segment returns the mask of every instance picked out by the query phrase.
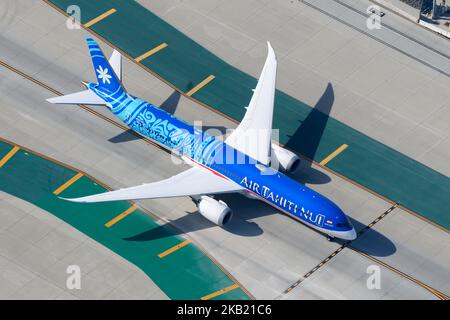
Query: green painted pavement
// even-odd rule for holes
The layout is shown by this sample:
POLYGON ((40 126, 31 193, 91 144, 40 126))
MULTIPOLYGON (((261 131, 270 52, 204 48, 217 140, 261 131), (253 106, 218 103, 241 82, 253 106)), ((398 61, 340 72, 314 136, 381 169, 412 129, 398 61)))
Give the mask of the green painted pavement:
MULTIPOLYGON (((97 241, 137 266, 148 275, 170 299, 197 299, 229 286, 234 283, 214 262, 192 243, 161 259, 157 255, 185 240, 177 235, 169 228, 158 224, 146 213, 139 209, 109 228, 105 228, 104 224, 129 208, 131 204, 125 201, 91 204, 74 203, 58 199, 52 192, 75 175, 76 171, 21 149, 0 169, 0 190, 29 202, 51 213, 97 241)), ((104 187, 84 175, 59 195, 63 197, 76 197, 107 191, 104 187)), ((250 298, 239 288, 218 297, 222 299, 246 299, 250 298)), ((8 143, 0 141, 0 160, 14 147, 8 143)))
MULTIPOLYGON (((280 128, 280 142, 311 159, 320 161, 344 143, 350 146, 328 165, 331 169, 376 192, 400 204, 449 229, 450 225, 450 179, 443 175, 347 126, 336 120, 277 90, 274 120, 274 128, 280 128)), ((142 61, 144 65, 181 90, 186 92, 210 74, 215 75, 215 79, 193 95, 194 98, 237 120, 241 120, 256 82, 254 78, 229 65, 132 0, 91 1, 87 0, 49 0, 64 11, 70 5, 75 4, 81 7, 82 14, 81 19, 83 24, 112 8, 118 9, 116 13, 92 26, 93 31, 134 58, 163 42, 168 43, 169 47, 142 61)), ((321 108, 329 111, 334 100, 332 86, 325 90, 321 108)))

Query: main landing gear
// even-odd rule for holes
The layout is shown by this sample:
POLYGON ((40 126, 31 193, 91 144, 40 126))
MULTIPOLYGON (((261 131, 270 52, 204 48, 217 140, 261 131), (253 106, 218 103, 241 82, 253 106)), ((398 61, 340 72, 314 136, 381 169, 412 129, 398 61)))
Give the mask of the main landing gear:
POLYGON ((329 242, 334 241, 335 237, 328 235, 326 237, 327 241, 331 241, 329 242))

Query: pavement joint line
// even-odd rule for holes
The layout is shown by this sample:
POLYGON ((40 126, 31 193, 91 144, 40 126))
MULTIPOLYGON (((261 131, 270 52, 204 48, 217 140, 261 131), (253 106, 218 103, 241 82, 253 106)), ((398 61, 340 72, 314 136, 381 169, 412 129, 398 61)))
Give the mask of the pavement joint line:
POLYGON ((186 96, 191 96, 202 88, 210 82, 215 79, 215 77, 214 75, 210 75, 202 81, 186 93, 186 96))
POLYGON ((235 284, 232 285, 217 291, 210 294, 202 297, 201 300, 208 300, 213 298, 224 294, 228 292, 236 289, 239 288, 239 285, 235 283, 235 284))
POLYGON ((396 203, 389 208, 389 209, 384 212, 369 224, 365 227, 361 229, 358 233, 358 237, 364 233, 369 229, 371 228, 377 223, 381 220, 388 214, 400 205, 397 203, 396 203))
POLYGON ((161 43, 161 44, 143 54, 134 59, 137 62, 139 62, 151 56, 161 50, 167 47, 169 45, 166 43, 161 43))
MULTIPOLYGON (((194 102, 211 111, 225 118, 234 123, 239 124, 240 122, 224 113, 191 96, 187 96, 185 92, 167 80, 157 73, 141 63, 136 63, 136 64, 167 85, 176 91, 190 99, 194 102)), ((364 190, 389 203, 394 204, 395 202, 388 198, 341 174, 326 166, 322 167, 327 171, 332 173, 350 183, 364 190)), ((405 211, 447 233, 450 233, 448 229, 441 225, 417 213, 406 207, 399 205, 405 211)), ((126 52, 118 47, 108 40, 89 28, 84 29, 111 47, 119 51, 126 57, 133 61, 135 60, 126 52)), ((55 5, 48 0, 43 0, 46 4, 66 17, 71 17, 68 13, 55 5)), ((4 66, 12 71, 23 75, 30 80, 38 84, 38 81, 31 78, 22 72, 6 64, 0 60, 0 65, 4 66)), ((311 163, 318 164, 318 162, 304 155, 296 153, 304 159, 311 162, 311 163)), ((145 141, 163 150, 160 146, 140 136, 145 141)), ((41 83, 40 85, 47 88, 50 91, 57 91, 41 83)), ((87 109, 88 112, 94 113, 96 112, 82 105, 79 106, 87 109)), ((317 10, 317 8, 309 4, 304 0, 300 0, 304 3, 317 10)), ((363 33, 371 38, 373 37, 369 34, 363 33)), ((98 114, 99 117, 105 117, 101 114, 98 114)), ((281 147, 287 147, 283 144, 280 144, 281 147)), ((115 126, 121 126, 118 122, 115 126)), ((375 37, 374 40, 378 41, 375 37)), ((60 92, 59 95, 63 95, 60 92)))
MULTIPOLYGON (((335 256, 340 252, 346 247, 356 252, 369 259, 401 276, 418 285, 422 287, 442 300, 449 300, 450 297, 403 272, 366 253, 363 251, 351 246, 352 241, 346 241, 335 251, 306 274, 305 274, 303 278, 296 282, 289 288, 279 295, 276 299, 280 299, 282 295, 286 294, 315 272, 328 261, 335 256)), ((393 205, 373 221, 378 220, 378 222, 389 213, 400 205, 397 202, 393 205)), ((371 228, 370 225, 375 225, 375 223, 373 222, 358 232, 358 237, 364 233, 371 228)))
POLYGON ((337 149, 325 158, 319 163, 322 166, 324 166, 338 155, 345 150, 348 146, 347 144, 343 144, 337 149))
POLYGON ((84 25, 85 28, 88 28, 92 26, 102 20, 113 14, 117 11, 115 8, 113 8, 109 10, 93 19, 86 23, 84 25))
POLYGON ((159 254, 158 255, 159 258, 163 258, 168 255, 182 248, 192 242, 190 239, 188 239, 171 248, 159 254))
MULTIPOLYGON (((17 69, 11 66, 0 60, 0 64, 6 68, 18 74, 40 86, 58 95, 62 95, 63 94, 39 81, 31 77, 17 69)), ((125 127, 118 123, 102 115, 91 109, 86 107, 87 106, 80 105, 80 107, 84 107, 85 110, 106 120, 115 125, 121 127, 125 127)), ((399 203, 395 203, 394 205, 385 212, 385 215, 392 211, 392 210, 398 206, 400 207, 399 203)), ((342 246, 336 250, 334 256, 342 250, 345 246, 342 246)), ((309 272, 305 276, 304 278, 308 277, 313 273, 309 272)), ((277 299, 278 299, 287 292, 283 292, 277 299)), ((422 216, 415 214, 409 210, 408 211, 417 216, 420 217, 422 216)), ((304 279, 301 280, 294 287, 300 284, 304 279)), ((429 222, 434 225, 439 226, 430 221, 429 222)), ((429 221, 424 218, 423 217, 424 221, 429 221)), ((45 156, 44 156, 44 158, 51 159, 45 156)), ((251 298, 252 296, 246 291, 251 298)), ((31 149, 30 152, 35 153, 31 149)), ((287 291, 288 292, 292 290, 292 288, 287 291)), ((228 276, 230 274, 227 272, 228 276)), ((212 258, 209 255, 207 256, 212 258)), ((362 233, 360 230, 360 234, 362 233)), ((220 269, 224 270, 223 268, 220 269)))
MULTIPOLYGON (((63 94, 26 74, 19 70, 0 60, 0 64, 6 68, 18 74, 53 93, 61 96, 63 94)), ((402 207, 400 208, 405 209, 412 214, 437 227, 447 232, 449 231, 420 215, 419 215, 408 209, 401 206, 397 203, 394 203, 394 205, 386 211, 383 217, 397 207, 402 207)), ((125 130, 127 129, 122 125, 83 105, 79 105, 84 109, 89 112, 100 117, 117 126, 125 130)), ((339 248, 335 252, 333 257, 337 255, 343 249, 346 244, 345 244, 339 248)), ((362 186, 360 186, 364 189, 369 191, 374 194, 375 194, 384 199, 386 199, 381 196, 362 186)), ((292 290, 291 289, 279 295, 276 299, 278 299, 284 294, 292 290)), ((335 173, 349 181, 352 181, 342 175, 335 173)), ((157 146, 149 140, 144 138, 147 142, 157 146)), ((294 287, 300 284, 304 279, 301 279, 294 287)), ((308 277, 313 273, 309 272, 304 278, 308 277)), ((252 299, 252 296, 249 292, 245 290, 245 291, 252 299)), ((223 270, 224 270, 216 261, 215 263, 223 270)), ((359 235, 364 232, 360 230, 359 235)), ((359 185, 358 183, 353 182, 354 184, 359 185)), ((211 259, 211 256, 207 255, 210 259, 211 259)), ((230 275, 227 271, 226 274, 230 275)), ((367 226, 365 229, 368 230, 367 226)), ((112 44, 111 46, 115 48, 112 44)), ((370 225, 373 226, 373 223, 370 225)))
MULTIPOLYGON (((294 283, 287 289, 280 294, 274 299, 279 300, 282 296, 288 293, 294 288, 296 287, 318 270, 331 260, 334 257, 346 247, 353 248, 350 245, 352 241, 345 241, 342 245, 329 255, 313 268, 309 271, 301 278, 294 283)), ((396 203, 393 205, 384 212, 382 213, 385 215, 390 212, 398 206, 398 203, 396 203)), ((363 233, 369 229, 369 227, 367 226, 358 232, 358 237, 363 233)), ((373 222, 372 225, 374 224, 373 222)))
POLYGON ((58 195, 68 188, 71 185, 83 176, 83 173, 78 172, 77 174, 72 177, 72 178, 67 181, 62 185, 59 187, 54 191, 53 192, 54 195, 58 195))
POLYGON ((128 208, 128 209, 117 216, 109 221, 105 224, 105 227, 109 228, 132 213, 139 208, 134 204, 133 205, 128 208))
POLYGON ((0 161, 0 168, 4 166, 15 154, 16 152, 20 150, 20 147, 16 146, 14 146, 0 161))
MULTIPOLYGON (((59 96, 63 95, 62 93, 52 88, 40 81, 28 75, 23 72, 0 60, 0 65, 30 81, 59 96)), ((118 122, 113 120, 102 114, 80 103, 79 106, 86 111, 104 120, 125 131, 129 131, 127 127, 118 122)), ((131 133, 142 140, 152 145, 169 154, 171 153, 166 150, 159 145, 146 137, 140 135, 133 131, 131 133)))
MULTIPOLYGON (((40 81, 17 69, 1 60, 0 61, 0 65, 30 81, 56 95, 60 96, 64 95, 62 93, 40 81)), ((196 246, 228 276, 233 282, 238 282, 236 278, 226 269, 223 267, 221 263, 210 254, 207 251, 200 243, 195 242, 196 246)), ((79 106, 84 110, 96 116, 125 131, 129 129, 123 125, 84 105, 80 104, 79 106)), ((20 146, 21 149, 26 150, 30 152, 53 162, 61 165, 72 170, 77 171, 77 169, 59 161, 27 148, 20 146)), ((174 224, 144 208, 141 208, 145 213, 151 216, 156 220, 162 220, 177 230, 184 232, 181 228, 176 227, 174 224)), ((132 134, 149 144, 150 144, 167 153, 170 154, 167 150, 151 140, 138 134, 132 130, 132 134)), ((83 174, 93 181, 104 187, 108 190, 112 190, 111 188, 83 171, 83 174)), ((242 290, 246 293, 251 300, 255 300, 255 298, 245 287, 240 286, 242 290)), ((58 8, 57 8, 46 0, 43 1, 48 4, 48 5, 64 15, 69 16, 58 8)), ((101 37, 100 38, 114 48, 120 50, 101 37)), ((5 139, 0 137, 0 140, 12 144, 13 143, 5 139)), ((92 30, 87 28, 85 29, 95 35, 97 34, 91 31, 92 30)), ((167 83, 163 79, 162 82, 167 83)), ((178 88, 177 91, 181 92, 178 88)))

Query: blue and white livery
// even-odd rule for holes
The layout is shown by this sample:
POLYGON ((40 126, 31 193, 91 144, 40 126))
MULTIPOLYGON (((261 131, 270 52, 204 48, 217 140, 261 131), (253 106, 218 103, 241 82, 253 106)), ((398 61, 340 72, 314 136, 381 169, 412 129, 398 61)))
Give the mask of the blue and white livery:
POLYGON ((357 238, 355 230, 342 210, 325 197, 274 169, 274 163, 278 164, 284 171, 294 171, 300 159, 293 153, 275 144, 271 140, 277 61, 272 48, 268 42, 268 55, 260 77, 242 122, 225 141, 217 139, 162 110, 156 106, 130 95, 125 91, 121 83, 122 73, 121 54, 115 50, 108 61, 96 42, 90 38, 86 38, 98 83, 83 83, 87 90, 47 100, 52 103, 104 105, 133 130, 151 139, 161 146, 172 151, 193 167, 165 180, 69 200, 77 202, 94 202, 124 200, 153 199, 157 198, 190 196, 197 204, 199 211, 204 217, 220 226, 226 225, 232 217, 232 210, 222 201, 218 201, 211 196, 217 194, 235 192, 241 193, 249 197, 262 200, 290 216, 329 236, 349 240, 357 238))

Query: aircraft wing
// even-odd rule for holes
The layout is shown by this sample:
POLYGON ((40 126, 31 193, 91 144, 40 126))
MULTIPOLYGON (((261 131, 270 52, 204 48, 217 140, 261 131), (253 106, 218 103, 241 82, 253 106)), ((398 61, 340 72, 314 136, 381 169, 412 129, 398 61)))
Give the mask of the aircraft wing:
POLYGON ((223 177, 214 174, 205 169, 193 167, 167 179, 156 182, 144 184, 137 186, 79 198, 63 199, 75 202, 99 202, 123 200, 128 200, 151 199, 212 194, 235 192, 245 190, 240 185, 223 177))
POLYGON ((226 144, 246 154, 256 160, 266 165, 270 165, 271 153, 271 143, 272 125, 274 102, 277 62, 274 50, 268 41, 268 54, 263 69, 244 117, 240 124, 225 141, 226 144))

